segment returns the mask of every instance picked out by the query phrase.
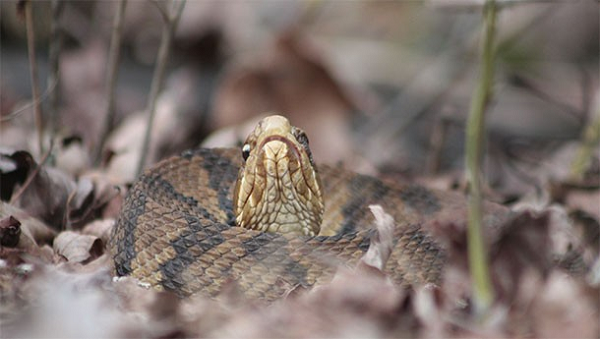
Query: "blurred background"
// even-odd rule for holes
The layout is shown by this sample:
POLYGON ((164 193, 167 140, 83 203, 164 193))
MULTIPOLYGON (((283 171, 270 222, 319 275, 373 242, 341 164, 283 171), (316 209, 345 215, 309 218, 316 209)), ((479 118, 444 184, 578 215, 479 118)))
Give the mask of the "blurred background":
POLYGON ((218 303, 202 299, 181 300, 168 293, 148 291, 131 279, 113 280, 109 270, 113 258, 105 248, 127 192, 143 162, 145 167, 188 148, 240 146, 257 121, 268 112, 283 114, 307 132, 315 160, 392 180, 406 180, 434 188, 464 191, 464 156, 465 124, 479 73, 480 38, 483 28, 481 0, 371 1, 186 1, 169 50, 163 88, 158 96, 151 95, 165 16, 172 12, 172 1, 127 1, 122 22, 121 52, 114 86, 110 86, 111 34, 121 1, 1 1, 0 13, 0 337, 195 337, 332 337, 336 335, 372 337, 549 337, 598 338, 598 287, 600 283, 600 173, 598 143, 600 138, 599 11, 598 0, 532 1, 502 0, 497 22, 494 94, 487 111, 484 169, 484 198, 506 205, 519 216, 498 232, 488 243, 493 281, 498 288, 498 304, 484 324, 472 315, 471 286, 467 270, 464 213, 449 201, 441 200, 444 213, 429 224, 435 236, 449 245, 445 281, 439 288, 393 289, 381 274, 346 276, 308 294, 294 287, 288 299, 264 308, 250 302, 245 308, 233 283, 225 287, 218 303), (32 92, 28 42, 34 47, 41 111, 36 112, 32 92), (156 113, 149 143, 144 142, 151 98, 156 98, 156 113), (110 113, 110 92, 114 92, 114 117, 110 113), (548 268, 549 256, 559 269, 548 268))
MULTIPOLYGON (((256 121, 267 112, 278 112, 289 117, 293 123, 307 131, 317 163, 341 164, 357 171, 400 179, 420 179, 434 175, 440 180, 427 182, 445 188, 460 186, 463 161, 464 126, 478 71, 479 39, 482 27, 481 7, 472 1, 440 1, 350 2, 314 1, 187 1, 172 44, 163 90, 158 100, 147 165, 192 146, 239 146, 256 121)), ((497 27, 497 59, 494 97, 487 113, 488 134, 485 178, 498 196, 490 195, 504 202, 535 190, 549 177, 567 170, 583 128, 598 114, 599 13, 597 0, 544 2, 507 2, 500 11, 497 27)), ((111 30, 119 2, 91 1, 65 1, 54 15, 51 1, 33 2, 36 53, 46 138, 55 140, 50 161, 77 177, 93 168, 107 172, 114 182, 129 183, 136 177, 135 169, 142 149, 147 103, 164 23, 159 8, 168 8, 169 2, 131 1, 126 5, 115 101, 115 116, 103 147, 99 149, 106 117, 107 69, 111 30), (52 17, 56 17, 61 46, 58 61, 58 76, 53 76, 49 62, 52 17)), ((0 92, 0 145, 4 151, 27 150, 40 159, 32 105, 25 21, 16 1, 1 1, 0 92)))

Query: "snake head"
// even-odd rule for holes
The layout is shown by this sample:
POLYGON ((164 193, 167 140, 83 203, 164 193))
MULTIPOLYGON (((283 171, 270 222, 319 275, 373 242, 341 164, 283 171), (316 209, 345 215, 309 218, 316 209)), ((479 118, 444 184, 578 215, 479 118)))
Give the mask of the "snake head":
POLYGON ((313 236, 319 233, 323 215, 324 206, 320 180, 314 163, 305 132, 294 126, 283 116, 273 115, 263 119, 248 137, 242 149, 244 164, 240 167, 234 193, 234 208, 237 226, 262 231, 286 233, 294 233, 313 236))

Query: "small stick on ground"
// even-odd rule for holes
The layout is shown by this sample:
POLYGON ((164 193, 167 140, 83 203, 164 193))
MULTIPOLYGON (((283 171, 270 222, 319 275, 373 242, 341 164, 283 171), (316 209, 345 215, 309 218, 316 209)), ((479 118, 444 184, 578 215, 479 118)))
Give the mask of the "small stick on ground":
POLYGON ((466 150, 466 177, 469 189, 468 208, 468 249, 469 265, 473 286, 473 300, 475 311, 478 316, 484 315, 491 305, 494 298, 494 293, 490 278, 488 262, 482 234, 482 201, 480 167, 483 156, 483 147, 485 143, 485 111, 492 97, 492 92, 494 69, 494 43, 496 12, 496 4, 494 0, 487 0, 484 6, 484 30, 482 38, 482 48, 479 80, 471 104, 467 123, 465 144, 466 150))
POLYGON ((105 118, 99 141, 95 149, 94 160, 96 164, 99 164, 102 158, 103 149, 109 134, 114 124, 115 116, 115 98, 116 86, 118 75, 118 69, 120 56, 123 21, 127 0, 119 0, 115 18, 113 24, 111 35, 111 40, 107 68, 106 89, 105 118))
POLYGON ((154 120, 157 100, 162 88, 166 66, 169 56, 171 43, 186 1, 177 1, 173 0, 171 11, 164 11, 159 7, 165 19, 165 22, 163 27, 160 47, 152 82, 150 94, 148 100, 146 111, 148 115, 148 120, 142 149, 136 172, 139 177, 145 165, 150 143, 150 138, 154 120))

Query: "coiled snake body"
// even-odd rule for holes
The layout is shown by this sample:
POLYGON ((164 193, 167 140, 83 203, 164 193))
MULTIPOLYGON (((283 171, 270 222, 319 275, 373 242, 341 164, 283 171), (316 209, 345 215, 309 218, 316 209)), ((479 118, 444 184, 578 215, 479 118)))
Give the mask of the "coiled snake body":
MULTIPOLYGON (((445 259, 444 249, 419 225, 443 216, 464 214, 465 198, 455 193, 433 191, 417 185, 403 185, 387 182, 334 167, 320 166, 314 180, 317 188, 304 189, 294 183, 297 191, 311 191, 309 200, 320 194, 324 202, 324 209, 319 217, 319 204, 311 201, 306 204, 317 212, 308 211, 291 221, 300 228, 294 231, 282 226, 291 218, 282 214, 286 208, 279 208, 280 217, 261 218, 266 222, 246 226, 241 219, 247 202, 255 198, 248 197, 258 191, 271 203, 267 189, 249 188, 245 197, 240 191, 241 178, 249 171, 255 174, 254 184, 268 185, 257 178, 261 172, 269 172, 268 165, 263 170, 250 168, 258 156, 265 165, 272 160, 260 158, 257 152, 268 142, 276 139, 288 151, 300 156, 299 161, 312 168, 312 156, 295 146, 302 144, 308 152, 307 140, 301 130, 294 130, 293 145, 283 136, 269 137, 267 141, 256 143, 272 131, 257 128, 242 150, 236 149, 195 149, 163 161, 146 171, 132 187, 125 201, 110 243, 117 275, 131 275, 159 289, 172 291, 181 297, 196 293, 214 297, 229 281, 235 281, 238 287, 247 297, 271 300, 279 298, 295 287, 308 287, 329 281, 338 264, 355 265, 369 247, 373 221, 368 205, 379 204, 395 218, 394 248, 385 268, 390 277, 399 284, 439 283, 445 259), (313 225, 300 222, 307 219, 319 221, 314 233, 313 225), (278 229, 268 229, 271 224, 281 225, 278 229)), ((285 171, 278 164, 274 170, 279 175, 310 180, 310 172, 290 166, 285 171)), ((279 188, 291 186, 279 180, 275 185, 279 188)), ((296 210, 302 210, 302 206, 293 201, 296 210)), ((290 154, 284 157, 286 162, 292 162, 290 154)), ((259 202, 253 200, 252 207, 261 206, 259 202)), ((270 207, 263 207, 263 211, 272 212, 270 207)))

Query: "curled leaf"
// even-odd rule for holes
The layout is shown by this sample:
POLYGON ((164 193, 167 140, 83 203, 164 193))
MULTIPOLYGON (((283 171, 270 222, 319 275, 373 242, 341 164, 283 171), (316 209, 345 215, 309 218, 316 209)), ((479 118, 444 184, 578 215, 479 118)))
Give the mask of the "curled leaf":
POLYGON ((361 262, 365 264, 381 270, 384 268, 393 248, 393 231, 395 226, 395 222, 392 216, 386 213, 380 205, 370 205, 369 207, 375 218, 375 222, 377 229, 377 233, 371 238, 371 242, 367 253, 362 257, 361 262))
POLYGON ((115 223, 115 219, 100 219, 92 222, 88 224, 82 229, 82 233, 85 234, 97 237, 104 243, 108 243, 109 239, 110 239, 111 231, 115 223))
MULTIPOLYGON (((72 178, 57 169, 43 166, 37 163, 29 153, 24 151, 18 151, 7 157, 16 163, 16 169, 6 174, 15 173, 13 182, 4 183, 4 177, 2 184, 9 184, 13 189, 11 198, 11 202, 16 206, 21 208, 31 215, 44 221, 56 229, 62 229, 64 225, 68 197, 76 188, 76 184, 72 178), (28 181, 21 182, 24 172, 28 181)), ((3 196, 9 194, 9 192, 3 192, 3 196)))
POLYGON ((24 249, 33 249, 45 243, 50 243, 56 234, 54 230, 41 221, 22 210, 9 204, 0 201, 0 219, 8 218, 9 216, 13 216, 15 218, 21 223, 20 228, 22 233, 20 237, 18 247, 24 249))
POLYGON ((103 251, 103 245, 101 240, 94 236, 81 234, 70 231, 66 231, 59 234, 54 241, 54 248, 55 252, 65 258, 67 261, 72 262, 85 264, 92 261, 102 255, 103 251))

